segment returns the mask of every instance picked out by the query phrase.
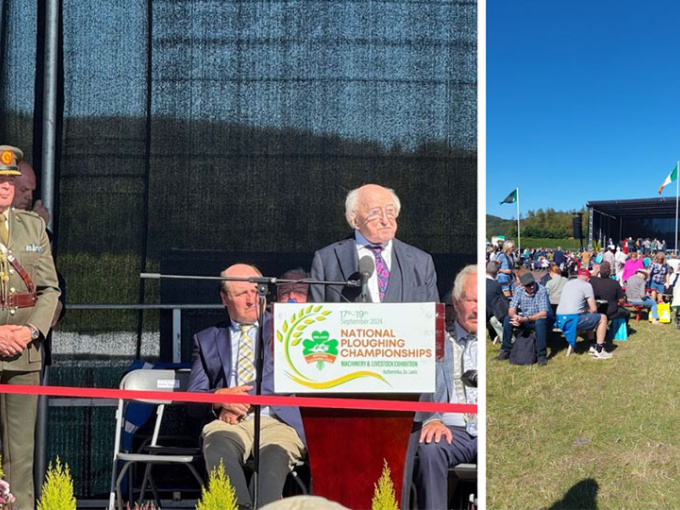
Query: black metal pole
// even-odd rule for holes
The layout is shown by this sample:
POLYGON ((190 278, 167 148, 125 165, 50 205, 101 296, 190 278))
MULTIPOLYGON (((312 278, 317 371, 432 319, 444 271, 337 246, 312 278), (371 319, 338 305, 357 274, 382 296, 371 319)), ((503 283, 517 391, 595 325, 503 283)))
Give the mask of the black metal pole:
MULTIPOLYGON (((258 293, 258 324, 257 343, 255 351, 256 362, 255 395, 261 395, 263 370, 264 366, 264 318, 266 303, 266 297, 269 283, 274 285, 303 283, 329 285, 361 286, 361 282, 356 280, 342 281, 326 281, 310 279, 293 280, 264 277, 241 277, 207 276, 167 275, 156 273, 140 273, 140 278, 153 279, 159 279, 163 278, 175 279, 211 280, 257 283, 258 293)), ((260 456, 260 433, 261 409, 259 405, 254 405, 253 475, 253 508, 257 509, 260 456)))
MULTIPOLYGON (((261 392, 264 363, 264 316, 266 304, 266 297, 268 290, 268 283, 260 283, 257 285, 258 295, 258 326, 256 353, 256 381, 255 394, 260 396, 261 392)), ((261 409, 260 405, 254 405, 254 428, 253 451, 253 508, 258 509, 259 483, 260 451, 260 435, 261 409)))

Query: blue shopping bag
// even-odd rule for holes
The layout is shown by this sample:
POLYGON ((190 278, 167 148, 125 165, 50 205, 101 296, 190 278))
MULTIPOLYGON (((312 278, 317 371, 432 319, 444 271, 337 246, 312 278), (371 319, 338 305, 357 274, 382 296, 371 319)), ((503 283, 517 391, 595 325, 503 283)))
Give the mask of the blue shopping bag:
POLYGON ((627 325, 625 319, 621 318, 613 319, 611 326, 609 330, 609 338, 614 340, 621 341, 628 341, 628 336, 627 325))

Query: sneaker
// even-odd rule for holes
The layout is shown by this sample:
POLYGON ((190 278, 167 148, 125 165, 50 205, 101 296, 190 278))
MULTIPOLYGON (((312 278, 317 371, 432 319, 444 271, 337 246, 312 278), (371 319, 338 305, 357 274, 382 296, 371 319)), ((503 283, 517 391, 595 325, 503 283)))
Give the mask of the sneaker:
POLYGON ((499 336, 497 334, 493 340, 493 345, 496 345, 500 340, 499 336))
POLYGON ((499 355, 492 359, 495 361, 501 361, 508 360, 510 356, 510 354, 508 351, 502 350, 497 354, 499 355))
POLYGON ((591 355, 595 356, 598 354, 597 351, 595 344, 590 344, 590 346, 588 352, 591 355))
POLYGON ((597 351, 595 355, 592 356, 596 359, 608 359, 613 358, 613 354, 603 349, 601 350, 603 351, 598 352, 597 351))
POLYGON ((537 363, 539 367, 546 366, 547 364, 547 357, 545 356, 539 356, 537 360, 537 363))

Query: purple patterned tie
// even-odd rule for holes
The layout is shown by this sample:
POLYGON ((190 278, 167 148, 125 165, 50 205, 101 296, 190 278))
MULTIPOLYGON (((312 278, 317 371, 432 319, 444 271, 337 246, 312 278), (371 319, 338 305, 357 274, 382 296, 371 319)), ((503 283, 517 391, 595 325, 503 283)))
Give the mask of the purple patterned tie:
POLYGON ((375 246, 369 245, 368 248, 374 253, 375 259, 376 274, 377 274, 380 302, 382 302, 387 288, 390 272, 384 260, 381 255, 383 248, 380 246, 375 246))

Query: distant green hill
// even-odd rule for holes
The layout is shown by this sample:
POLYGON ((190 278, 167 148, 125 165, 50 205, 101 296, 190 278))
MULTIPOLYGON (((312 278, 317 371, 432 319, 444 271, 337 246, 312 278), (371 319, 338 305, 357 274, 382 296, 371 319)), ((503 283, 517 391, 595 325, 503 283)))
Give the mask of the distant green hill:
MULTIPOLYGON (((547 209, 529 210, 525 218, 521 218, 521 237, 528 238, 565 239, 573 236, 572 222, 577 211, 562 212, 549 208, 547 209)), ((486 232, 487 238, 500 235, 515 239, 517 235, 517 223, 515 219, 506 220, 499 217, 486 214, 486 232)), ((584 208, 582 212, 582 231, 586 232, 588 223, 587 212, 584 208)))
POLYGON ((487 239, 491 240, 491 237, 500 235, 505 236, 512 230, 516 236, 516 220, 506 220, 496 216, 487 214, 486 217, 486 231, 487 239), (514 224, 515 228, 512 228, 514 224))

